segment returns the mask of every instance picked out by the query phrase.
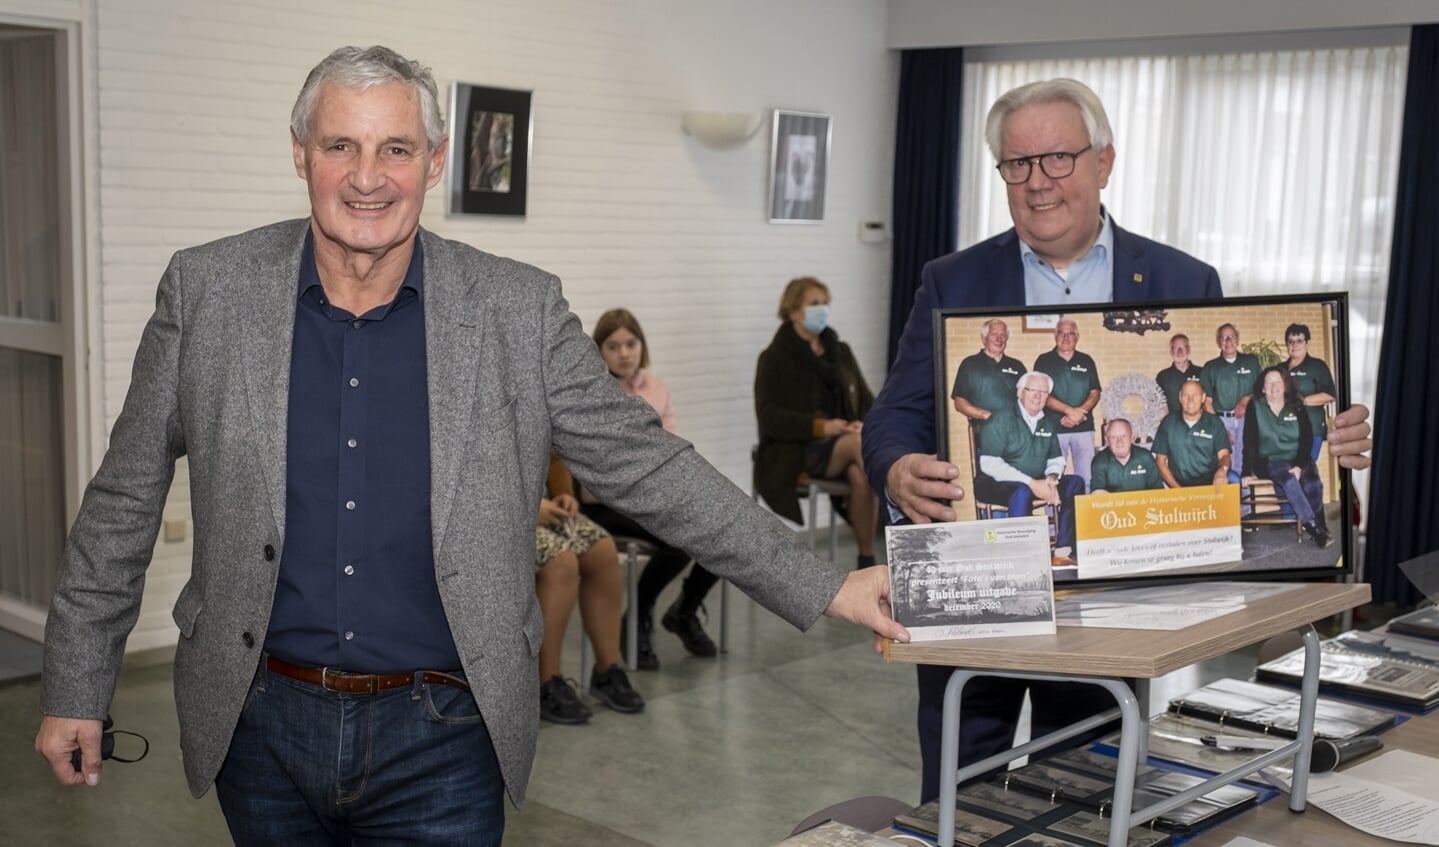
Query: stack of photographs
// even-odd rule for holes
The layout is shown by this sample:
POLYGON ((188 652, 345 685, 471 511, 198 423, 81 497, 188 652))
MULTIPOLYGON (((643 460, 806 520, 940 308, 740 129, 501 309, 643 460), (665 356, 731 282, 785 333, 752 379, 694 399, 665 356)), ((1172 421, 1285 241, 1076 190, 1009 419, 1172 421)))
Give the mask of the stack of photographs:
MULTIPOLYGON (((1323 690, 1376 701, 1392 706, 1427 712, 1439 705, 1439 643, 1403 635, 1350 631, 1325 641, 1321 645, 1320 686, 1323 690)), ((1297 685, 1302 677, 1305 661, 1304 651, 1300 649, 1258 667, 1255 674, 1258 679, 1297 685)))

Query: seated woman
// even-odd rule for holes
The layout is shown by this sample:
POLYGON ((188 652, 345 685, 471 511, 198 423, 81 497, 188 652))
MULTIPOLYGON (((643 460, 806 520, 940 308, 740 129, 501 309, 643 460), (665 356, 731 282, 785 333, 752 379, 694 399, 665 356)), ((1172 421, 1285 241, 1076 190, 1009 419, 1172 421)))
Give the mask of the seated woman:
POLYGON ((600 527, 578 512, 578 504, 572 494, 573 480, 565 466, 552 453, 547 489, 550 496, 541 500, 536 529, 536 590, 543 620, 543 637, 539 655, 541 719, 564 724, 584 724, 592 714, 560 671, 560 659, 570 614, 578 602, 586 635, 592 644, 596 661, 589 688, 590 694, 613 710, 626 713, 642 712, 645 701, 631 686, 620 663, 619 620, 623 603, 624 587, 613 539, 600 527))
POLYGON ((776 513, 795 522, 803 523, 796 487, 802 473, 816 479, 843 479, 851 488, 846 517, 854 528, 859 568, 874 564, 874 541, 878 501, 863 472, 860 450, 862 422, 874 399, 849 348, 828 325, 830 296, 827 286, 814 277, 801 277, 788 282, 777 309, 781 323, 770 345, 760 354, 755 381, 755 399, 759 430, 759 442, 755 472, 756 489, 776 513))
MULTIPOLYGON (((582 512, 614 535, 638 538, 656 545, 656 551, 650 558, 640 577, 637 588, 637 667, 641 670, 658 670, 659 662, 652 645, 653 611, 659 594, 691 561, 689 554, 658 539, 633 520, 601 503, 586 490, 580 490, 582 512)), ((643 331, 634 315, 624 309, 612 309, 602 315, 595 325, 592 335, 609 369, 627 395, 641 397, 656 410, 666 431, 674 433, 676 428, 668 387, 660 378, 648 372, 649 354, 643 331)), ((699 616, 706 595, 719 579, 696 562, 682 586, 681 595, 664 614, 661 625, 677 635, 690 653, 702 657, 714 657, 719 650, 703 628, 699 616)))
POLYGON ((1332 544, 1324 513, 1323 486, 1311 455, 1312 433, 1310 420, 1292 378, 1283 365, 1273 365, 1263 371, 1244 421, 1243 468, 1248 482, 1267 477, 1282 492, 1306 531, 1321 549, 1332 544))

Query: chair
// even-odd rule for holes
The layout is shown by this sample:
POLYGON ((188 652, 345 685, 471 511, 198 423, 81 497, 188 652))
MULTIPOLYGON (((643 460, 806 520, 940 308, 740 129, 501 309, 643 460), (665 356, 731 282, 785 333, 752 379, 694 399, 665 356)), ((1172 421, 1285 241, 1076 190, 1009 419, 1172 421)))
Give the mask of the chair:
MULTIPOLYGON (((979 501, 977 491, 978 485, 971 485, 970 493, 974 496, 976 519, 1008 518, 1009 514, 1008 504, 998 504, 979 501)), ((1058 543, 1058 509, 1048 503, 1035 506, 1036 510, 1042 508, 1047 521, 1050 548, 1054 549, 1058 543)), ((970 466, 976 480, 981 474, 979 467, 977 449, 977 428, 971 420, 968 443, 970 466)))
POLYGON ((913 805, 887 796, 868 795, 834 804, 811 815, 797 825, 792 832, 791 837, 831 820, 871 832, 877 832, 891 825, 895 817, 911 810, 913 805))
MULTIPOLYGON (((637 584, 642 562, 641 557, 646 561, 658 550, 649 540, 629 536, 615 535, 614 539, 616 546, 623 551, 626 570, 626 609, 633 610, 637 608, 637 584)), ((628 614, 626 621, 626 646, 625 662, 629 670, 637 670, 638 628, 638 615, 628 614)), ((720 631, 719 648, 721 652, 728 652, 728 580, 720 579, 720 631)), ((581 682, 587 683, 594 664, 593 648, 588 639, 582 635, 581 660, 581 682)))
MULTIPOLYGON (((851 486, 843 480, 812 479, 802 473, 797 483, 797 493, 800 498, 808 498, 807 534, 810 547, 814 550, 817 540, 817 507, 819 495, 827 494, 833 497, 848 497, 851 493, 851 486)), ((829 516, 829 528, 828 561, 835 562, 837 554, 838 514, 832 509, 829 516)), ((752 472, 751 477, 751 495, 756 503, 760 502, 756 479, 758 445, 754 444, 751 449, 752 472)))
POLYGON ((1301 522, 1290 506, 1284 494, 1268 478, 1258 477, 1241 489, 1241 527, 1256 529, 1260 526, 1292 524, 1296 534, 1296 541, 1302 543, 1303 535, 1301 522))

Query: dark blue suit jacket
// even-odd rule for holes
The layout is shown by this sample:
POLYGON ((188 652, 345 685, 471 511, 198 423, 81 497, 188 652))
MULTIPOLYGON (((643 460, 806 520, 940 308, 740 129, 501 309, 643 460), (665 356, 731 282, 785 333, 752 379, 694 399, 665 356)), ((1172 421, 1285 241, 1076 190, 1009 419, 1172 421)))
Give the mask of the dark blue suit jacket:
MULTIPOLYGON (((882 390, 865 420, 862 445, 865 470, 876 492, 885 492, 889 466, 908 453, 933 453, 936 449, 935 386, 932 311, 937 308, 1024 307, 1025 289, 1019 238, 1012 229, 964 250, 931 261, 923 268, 920 288, 898 347, 898 355, 882 390)), ((1113 299, 1114 303, 1219 298, 1223 294, 1216 269, 1178 250, 1121 230, 1111 217, 1113 240, 1113 299)))

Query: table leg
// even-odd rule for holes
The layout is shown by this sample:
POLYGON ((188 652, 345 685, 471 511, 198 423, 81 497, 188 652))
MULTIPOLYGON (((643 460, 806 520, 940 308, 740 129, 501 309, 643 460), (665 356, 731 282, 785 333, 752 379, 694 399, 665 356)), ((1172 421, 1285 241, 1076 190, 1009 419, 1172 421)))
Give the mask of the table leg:
POLYGON ((1319 639, 1313 626, 1308 624, 1298 629, 1304 643, 1305 655, 1304 671, 1301 681, 1301 697, 1298 732, 1299 748, 1295 758, 1289 806, 1290 810, 1296 812, 1304 811, 1307 798, 1307 783, 1311 765, 1314 721, 1317 707, 1319 672, 1321 661, 1319 639))

